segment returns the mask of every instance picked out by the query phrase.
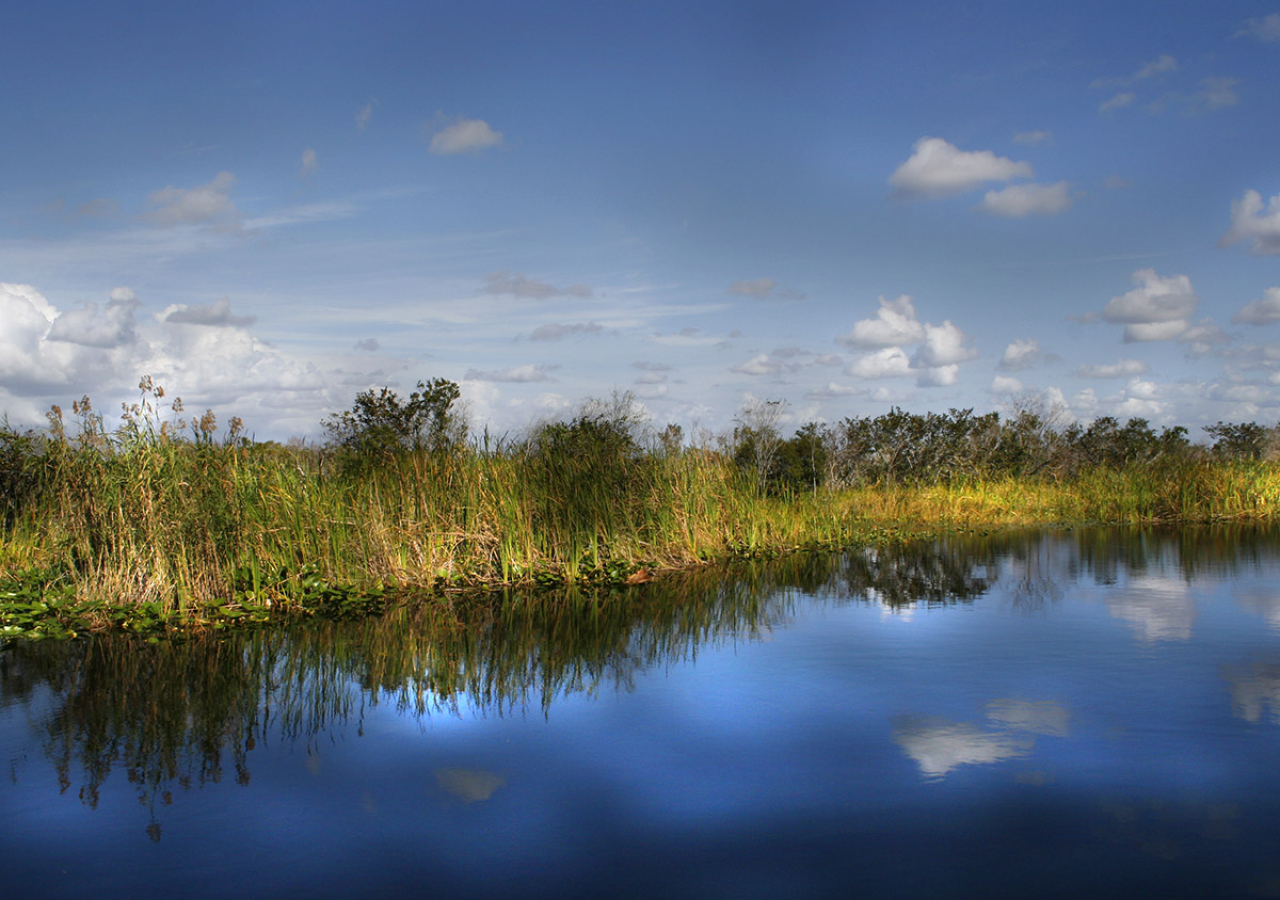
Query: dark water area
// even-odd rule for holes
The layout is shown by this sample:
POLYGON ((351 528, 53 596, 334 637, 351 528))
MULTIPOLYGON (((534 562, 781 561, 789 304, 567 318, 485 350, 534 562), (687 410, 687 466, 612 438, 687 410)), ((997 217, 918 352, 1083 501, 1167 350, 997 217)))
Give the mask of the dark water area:
POLYGON ((398 608, 379 618, 152 644, 124 636, 0 649, 0 874, 10 897, 1128 897, 1280 897, 1280 530, 1209 529, 1030 531, 701 571, 599 598, 570 593, 398 608))

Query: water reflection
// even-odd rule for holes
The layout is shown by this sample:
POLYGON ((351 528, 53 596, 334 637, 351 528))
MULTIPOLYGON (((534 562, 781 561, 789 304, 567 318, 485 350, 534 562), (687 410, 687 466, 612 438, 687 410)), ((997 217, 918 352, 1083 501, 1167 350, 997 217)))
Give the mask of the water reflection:
MULTIPOLYGON (((598 597, 574 592, 407 604, 379 618, 353 623, 314 622, 285 630, 203 637, 152 645, 124 636, 61 644, 12 644, 0 653, 0 707, 23 703, 60 787, 93 807, 112 771, 123 774, 151 815, 148 834, 160 840, 160 812, 179 791, 230 779, 248 787, 256 746, 284 741, 306 750, 313 766, 318 737, 346 728, 360 736, 368 710, 387 704, 410 716, 507 716, 514 712, 548 715, 560 699, 632 688, 641 672, 687 663, 716 648, 760 640, 791 621, 799 604, 868 605, 898 614, 969 604, 997 589, 1013 609, 1034 614, 1052 607, 1078 582, 1115 586, 1105 594, 1105 608, 1143 643, 1190 639, 1197 615, 1191 583, 1204 576, 1260 567, 1274 559, 1275 537, 1236 528, 1192 531, 1120 530, 1008 533, 854 551, 834 556, 804 556, 693 572, 598 597)), ((928 779, 942 778, 960 767, 1027 757, 1041 738, 1067 738, 1073 713, 1051 693, 992 698, 979 718, 908 715, 892 720, 892 739, 928 779)), ((1236 715, 1255 723, 1280 706, 1280 664, 1224 669, 1236 715)), ((507 788, 506 775, 477 767, 433 769, 436 789, 469 805, 489 801, 507 788)), ((1280 602, 1242 594, 1241 605, 1273 611, 1280 602)))
POLYGON ((997 762, 1027 756, 1035 746, 1037 734, 1063 738, 1067 735, 1070 715, 1067 709, 1054 701, 1031 701, 1016 699, 999 699, 988 704, 986 708, 988 723, 954 722, 934 717, 900 716, 894 723, 893 740, 918 764, 925 777, 940 779, 959 766, 997 762))
POLYGON ((1130 624, 1139 640, 1146 643, 1168 640, 1186 641, 1190 639, 1195 615, 1194 599, 1187 581, 1160 575, 1142 574, 1129 578, 1125 587, 1107 594, 1106 605, 1113 616, 1130 624))
POLYGON ((1245 666, 1224 666, 1222 674, 1230 686, 1233 714, 1249 722, 1256 723, 1263 720, 1264 712, 1269 708, 1271 721, 1280 723, 1280 662, 1256 662, 1245 666))

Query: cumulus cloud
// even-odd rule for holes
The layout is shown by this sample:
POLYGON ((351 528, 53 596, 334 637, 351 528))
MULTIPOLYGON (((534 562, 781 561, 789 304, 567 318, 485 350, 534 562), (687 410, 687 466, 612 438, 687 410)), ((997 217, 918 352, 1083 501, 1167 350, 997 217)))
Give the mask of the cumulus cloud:
POLYGON ((319 167, 317 155, 315 150, 311 148, 306 148, 302 153, 300 163, 300 169, 302 177, 311 177, 317 172, 319 167))
POLYGON ((560 296, 591 297, 593 292, 589 286, 582 284, 576 284, 562 288, 527 277, 523 274, 501 271, 487 275, 482 289, 484 293, 495 295, 508 295, 538 299, 547 299, 560 296))
POLYGON ((1248 303, 1232 316, 1232 322, 1258 325, 1280 321, 1280 287, 1266 288, 1262 299, 1248 303))
POLYGON ((1238 35, 1249 35, 1266 42, 1280 42, 1280 13, 1272 13, 1263 17, 1249 19, 1238 35))
POLYGON ((878 297, 879 307, 875 317, 858 321, 848 335, 837 338, 838 342, 852 347, 869 348, 919 343, 925 336, 925 327, 918 319, 910 296, 904 294, 890 301, 883 296, 878 297))
POLYGON ((1017 394, 1023 391, 1024 387, 1023 383, 1016 377, 998 375, 993 378, 990 388, 990 391, 995 394, 1017 394))
POLYGON ((1012 141, 1017 144, 1032 146, 1038 145, 1050 142, 1053 136, 1051 132, 1044 130, 1034 130, 1015 134, 1012 141))
POLYGON ((1033 215, 1055 215, 1069 209, 1073 202, 1068 181, 1061 181, 1051 185, 1030 184, 1014 185, 1002 189, 987 191, 980 208, 993 215, 1010 218, 1021 218, 1033 215))
POLYGON ((1229 246, 1242 241, 1250 241, 1250 252, 1257 255, 1280 255, 1280 195, 1272 196, 1264 208, 1262 196, 1258 191, 1249 189, 1241 198, 1231 204, 1231 227, 1220 241, 1220 246, 1229 246))
POLYGON ((908 376, 911 372, 911 360, 901 347, 888 347, 873 353, 866 354, 854 360, 845 370, 845 374, 872 379, 908 376))
POLYGON ((537 327, 530 335, 530 340, 556 341, 573 334, 598 334, 604 330, 601 324, 593 322, 568 324, 548 323, 537 327))
MULTIPOLYGON (((485 149, 502 145, 503 139, 503 132, 495 131, 485 120, 460 118, 436 131, 431 135, 428 151, 437 155, 452 155, 466 153, 477 153, 485 149)), ((434 123, 429 123, 426 129, 431 130, 434 123)))
POLYGON ((278 426, 307 428, 314 422, 312 410, 320 409, 325 380, 312 365, 289 358, 240 329, 166 328, 148 318, 135 317, 140 304, 129 288, 117 288, 103 307, 93 303, 61 312, 30 285, 0 285, 0 393, 28 398, 20 408, 23 415, 35 412, 35 400, 65 403, 69 396, 90 393, 100 408, 110 409, 120 400, 135 396, 139 373, 151 373, 173 393, 180 393, 192 407, 231 405, 231 413, 247 416, 259 411, 278 426))
POLYGON ((925 336, 924 342, 913 357, 913 366, 920 368, 949 367, 977 357, 979 353, 969 343, 967 335, 948 320, 939 326, 924 324, 925 336))
POLYGON ((921 368, 917 367, 913 369, 917 374, 917 385, 921 387, 939 387, 955 385, 958 381, 959 367, 956 363, 938 366, 921 368))
POLYGON ((1125 342, 1159 341, 1176 338, 1190 327, 1188 320, 1198 301, 1187 275, 1177 275, 1162 279, 1153 269, 1147 268, 1135 272, 1131 278, 1138 286, 1125 294, 1113 297, 1102 313, 1102 317, 1109 322, 1125 325, 1125 342))
POLYGON ((1120 92, 1100 104, 1099 108, 1099 112, 1105 114, 1132 105, 1136 99, 1136 95, 1131 92, 1120 92))
POLYGON ((231 311, 229 298, 224 297, 208 305, 171 304, 158 317, 160 321, 170 324, 182 324, 213 327, 243 327, 253 324, 256 320, 256 316, 236 316, 231 311))
POLYGON ((149 202, 154 208, 146 215, 149 219, 165 226, 188 225, 212 225, 230 228, 238 227, 241 216, 229 195, 237 180, 232 173, 223 171, 207 184, 185 189, 168 186, 149 195, 149 202))
POLYGON ((1042 358, 1037 339, 1017 339, 1010 343, 1006 348, 997 367, 1004 371, 1022 371, 1030 368, 1039 362, 1042 358))
POLYGON ((1130 377, 1143 374, 1148 371, 1148 366, 1144 361, 1129 359, 1122 359, 1113 364, 1082 365, 1075 370, 1078 377, 1091 378, 1109 378, 1130 377))
POLYGON ((81 308, 64 311, 54 319, 45 338, 50 341, 63 341, 89 347, 108 349, 133 345, 138 339, 135 312, 141 305, 129 289, 117 289, 106 305, 101 310, 96 302, 88 301, 81 308))
POLYGON ((958 379, 959 363, 975 358, 978 354, 963 331, 949 321, 937 326, 919 321, 910 297, 903 295, 893 300, 879 297, 880 306, 875 317, 857 322, 849 334, 836 338, 837 342, 856 348, 882 348, 874 352, 864 354, 845 367, 845 374, 866 378, 885 378, 915 375, 920 386, 942 386, 954 384, 958 379), (908 356, 902 345, 920 345, 913 356, 908 356))
POLYGON ((1006 182, 1021 177, 1034 177, 1031 164, 997 156, 992 151, 962 151, 942 138, 924 137, 914 145, 912 156, 897 169, 889 179, 889 184, 895 188, 895 195, 902 197, 941 198, 969 191, 989 182, 1006 182))
POLYGON ((504 368, 499 370, 490 370, 468 369, 464 375, 464 380, 471 381, 509 383, 528 383, 551 381, 550 372, 560 368, 558 365, 542 365, 528 364, 521 366, 504 368))
POLYGON ((776 281, 771 278, 758 278, 753 280, 737 281, 728 287, 728 293, 759 298, 767 297, 773 292, 777 285, 776 281))

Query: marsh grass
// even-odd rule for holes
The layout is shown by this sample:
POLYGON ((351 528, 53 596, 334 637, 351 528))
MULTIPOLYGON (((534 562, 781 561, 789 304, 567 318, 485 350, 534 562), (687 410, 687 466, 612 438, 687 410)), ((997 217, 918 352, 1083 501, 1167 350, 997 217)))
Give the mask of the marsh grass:
POLYGON ((833 547, 918 534, 1044 523, 1126 523, 1266 519, 1280 514, 1280 471, 1274 463, 1192 459, 1161 465, 1089 468, 1068 478, 1015 478, 767 492, 729 457, 703 449, 644 451, 580 427, 529 442, 397 452, 353 469, 326 451, 247 442, 234 429, 215 441, 210 413, 184 438, 178 421, 161 422, 153 388, 119 430, 109 434, 86 400, 74 405, 79 428, 68 428, 56 414, 50 436, 23 446, 21 502, 8 503, 0 548, 0 583, 34 585, 82 607, 147 610, 145 621, 162 623, 174 618, 217 623, 278 610, 340 609, 385 588, 404 593, 515 583, 617 583, 641 569, 679 567, 728 556, 772 555, 801 547, 833 547))

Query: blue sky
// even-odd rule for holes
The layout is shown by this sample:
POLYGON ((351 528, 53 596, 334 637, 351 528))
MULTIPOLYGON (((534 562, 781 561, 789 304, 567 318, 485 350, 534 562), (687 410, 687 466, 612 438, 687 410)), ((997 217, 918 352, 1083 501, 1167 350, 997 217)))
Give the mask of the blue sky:
POLYGON ((632 391, 657 423, 720 431, 753 399, 785 399, 788 426, 902 408, 1002 410, 1017 398, 1038 397, 1073 419, 1142 416, 1161 426, 1280 418, 1280 5, 1131 3, 852 4, 848 3, 226 3, 214 5, 52 2, 4 11, 0 104, 9 133, 0 146, 0 405, 17 424, 87 393, 110 414, 148 373, 194 410, 241 416, 258 437, 316 436, 323 415, 348 406, 358 390, 440 376, 460 382, 474 425, 512 432, 614 391, 632 391))

